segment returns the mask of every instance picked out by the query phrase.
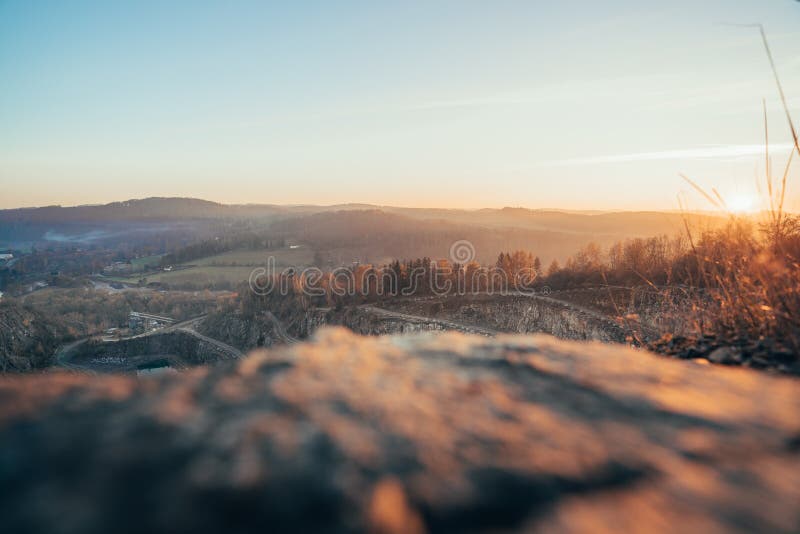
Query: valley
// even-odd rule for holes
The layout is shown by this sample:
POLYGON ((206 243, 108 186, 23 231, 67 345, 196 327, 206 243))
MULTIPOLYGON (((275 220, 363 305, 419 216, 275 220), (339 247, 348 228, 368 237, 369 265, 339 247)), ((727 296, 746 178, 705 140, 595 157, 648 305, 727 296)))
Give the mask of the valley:
MULTIPOLYGON (((87 339, 77 354, 61 360, 72 368, 128 372, 148 362, 166 360, 175 369, 229 358, 233 352, 207 352, 198 335, 240 352, 310 339, 321 326, 339 325, 363 335, 401 334, 425 331, 454 331, 490 336, 509 333, 545 333, 564 339, 608 342, 647 347, 679 358, 708 359, 713 351, 726 345, 726 340, 708 340, 701 327, 715 304, 685 290, 694 275, 687 240, 669 236, 681 219, 672 213, 583 213, 513 209, 491 210, 416 210, 362 206, 317 207, 229 206, 186 199, 147 199, 115 205, 33 210, 0 210, 0 219, 31 229, 26 236, 61 220, 63 232, 80 231, 72 237, 55 239, 45 231, 30 249, 9 249, 14 262, 0 268, 0 284, 8 304, 48 318, 39 321, 55 333, 34 364, 18 361, 12 367, 25 370, 52 366, 56 346, 87 339), (136 311, 171 317, 180 322, 202 317, 189 332, 172 329, 142 341, 118 339, 113 342, 95 342, 106 332, 125 328, 128 313, 136 311), (271 280, 278 293, 260 295, 253 288, 260 278, 271 280), (530 287, 520 285, 519 273, 527 271, 530 287), (643 232, 659 232, 663 235, 640 237, 643 232), (121 226, 119 219, 129 219, 129 227, 121 226), (434 286, 450 287, 443 293, 434 286)), ((797 359, 784 357, 786 346, 770 341, 757 347, 745 339, 741 344, 745 354, 719 360, 795 374, 800 371, 797 359)), ((708 215, 693 215, 682 221, 713 234, 723 221, 708 215)), ((4 361, 10 362, 25 344, 8 342, 4 361)))

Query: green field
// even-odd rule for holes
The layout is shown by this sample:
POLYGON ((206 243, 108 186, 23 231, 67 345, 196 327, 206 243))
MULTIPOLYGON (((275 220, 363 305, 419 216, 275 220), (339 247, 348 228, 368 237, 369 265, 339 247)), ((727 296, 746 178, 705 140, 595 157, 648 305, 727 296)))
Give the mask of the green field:
POLYGON ((313 251, 305 246, 294 249, 286 248, 274 250, 263 250, 241 249, 188 262, 195 266, 264 266, 269 256, 275 257, 275 265, 282 268, 292 266, 303 268, 310 265, 313 258, 313 251))
MULTIPOLYGON (((228 285, 247 281, 254 267, 250 266, 241 266, 237 267, 227 266, 197 266, 184 269, 175 270, 170 272, 162 271, 154 273, 144 273, 144 277, 148 283, 157 282, 177 286, 184 286, 205 287, 223 284, 228 285)), ((127 283, 134 284, 138 282, 140 278, 136 276, 119 280, 127 283)))
POLYGON ((140 272, 146 270, 150 266, 159 266, 162 255, 152 255, 131 260, 132 268, 134 272, 140 272))
MULTIPOLYGON (((305 247, 293 249, 287 248, 275 250, 261 250, 243 249, 198 259, 183 265, 175 265, 173 271, 154 271, 137 274, 127 277, 109 277, 108 280, 131 284, 136 284, 144 277, 148 283, 156 282, 176 286, 206 287, 219 285, 230 286, 249 280, 250 275, 254 268, 266 266, 267 257, 274 256, 276 268, 281 269, 292 266, 302 268, 309 266, 313 258, 313 251, 305 247)), ((138 258, 142 265, 147 265, 146 259, 153 263, 161 257, 138 258)))

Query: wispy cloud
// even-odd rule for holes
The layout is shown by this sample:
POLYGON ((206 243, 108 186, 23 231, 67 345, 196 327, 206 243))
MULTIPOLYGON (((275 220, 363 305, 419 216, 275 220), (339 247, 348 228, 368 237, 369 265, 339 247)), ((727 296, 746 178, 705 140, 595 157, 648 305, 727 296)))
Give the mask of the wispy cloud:
POLYGON ((662 86, 675 76, 658 72, 652 72, 576 80, 558 83, 550 83, 529 87, 515 91, 480 95, 469 95, 453 98, 449 97, 413 103, 401 108, 402 111, 417 111, 453 108, 484 107, 499 105, 517 105, 558 102, 557 101, 572 103, 585 100, 586 95, 617 95, 622 88, 638 87, 650 84, 662 86))
MULTIPOLYGON (((740 158, 765 154, 765 145, 720 145, 686 149, 663 151, 634 153, 548 161, 541 164, 545 166, 577 166, 616 163, 623 163, 649 161, 670 160, 705 159, 721 159, 740 158)), ((770 153, 788 153, 794 146, 789 143, 770 145, 770 153)))

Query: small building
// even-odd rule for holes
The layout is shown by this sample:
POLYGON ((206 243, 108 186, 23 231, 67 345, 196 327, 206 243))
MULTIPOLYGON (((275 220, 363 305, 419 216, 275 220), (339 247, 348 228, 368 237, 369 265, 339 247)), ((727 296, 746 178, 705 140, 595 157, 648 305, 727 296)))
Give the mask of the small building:
POLYGON ((171 318, 144 313, 131 311, 129 315, 129 326, 130 330, 140 332, 153 330, 173 324, 175 320, 171 318))

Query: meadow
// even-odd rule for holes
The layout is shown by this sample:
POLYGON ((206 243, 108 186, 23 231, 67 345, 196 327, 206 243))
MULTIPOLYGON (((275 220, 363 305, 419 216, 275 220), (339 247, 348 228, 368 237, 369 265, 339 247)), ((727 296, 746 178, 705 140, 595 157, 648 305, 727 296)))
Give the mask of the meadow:
MULTIPOLYGON (((217 255, 205 257, 182 264, 172 266, 172 270, 168 271, 162 269, 149 271, 138 271, 135 266, 136 275, 126 277, 108 277, 108 280, 133 285, 155 283, 164 284, 176 289, 219 288, 223 289, 232 288, 241 283, 247 281, 254 267, 265 266, 268 257, 273 257, 277 268, 310 266, 313 260, 313 251, 304 245, 273 250, 240 249, 217 255)), ((159 260, 161 256, 152 256, 137 259, 138 265, 151 265, 159 260)))

